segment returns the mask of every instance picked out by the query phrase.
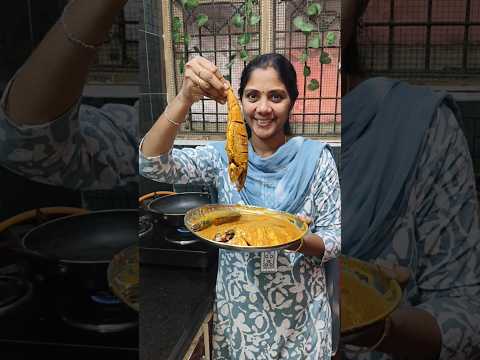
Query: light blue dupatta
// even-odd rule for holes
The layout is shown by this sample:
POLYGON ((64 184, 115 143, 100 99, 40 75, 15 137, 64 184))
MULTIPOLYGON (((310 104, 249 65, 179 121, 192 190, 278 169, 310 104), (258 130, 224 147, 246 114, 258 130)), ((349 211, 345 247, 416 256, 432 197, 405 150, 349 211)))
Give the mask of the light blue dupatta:
POLYGON ((451 97, 444 92, 436 93, 424 87, 412 86, 400 81, 383 78, 372 78, 360 84, 342 99, 342 156, 341 160, 342 222, 342 253, 367 260, 378 257, 391 241, 387 236, 392 225, 405 205, 410 191, 408 187, 409 181, 415 172, 419 154, 428 128, 438 107, 443 104, 449 106, 458 115, 458 110, 451 97))
MULTIPOLYGON (((327 144, 321 142, 300 137, 294 137, 281 147, 271 156, 264 158, 257 155, 249 142, 249 159, 247 175, 245 186, 239 193, 243 201, 249 205, 263 206, 263 183, 275 184, 273 209, 295 213, 301 210, 321 153, 327 144)), ((213 142, 212 145, 221 155, 226 168, 228 161, 225 149, 225 141, 220 142, 213 142)))

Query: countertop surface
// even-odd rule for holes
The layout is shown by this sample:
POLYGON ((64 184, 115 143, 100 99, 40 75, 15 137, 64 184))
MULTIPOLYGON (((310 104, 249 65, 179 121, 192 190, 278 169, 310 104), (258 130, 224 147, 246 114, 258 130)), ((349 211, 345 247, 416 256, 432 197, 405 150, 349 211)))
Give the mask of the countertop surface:
POLYGON ((141 265, 140 272, 141 279, 140 290, 140 360, 173 360, 182 359, 205 318, 212 309, 213 304, 217 267, 215 263, 208 271, 199 269, 174 267, 155 265, 141 265))

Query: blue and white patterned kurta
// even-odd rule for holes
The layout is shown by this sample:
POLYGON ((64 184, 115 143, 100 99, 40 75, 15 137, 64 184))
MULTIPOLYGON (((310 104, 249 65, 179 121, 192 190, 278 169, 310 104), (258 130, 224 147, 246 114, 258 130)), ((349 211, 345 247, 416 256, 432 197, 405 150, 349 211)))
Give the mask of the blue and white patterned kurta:
POLYGON ((78 190, 107 190, 130 185, 135 186, 138 181, 138 115, 135 107, 119 104, 106 104, 101 108, 80 104, 80 101, 59 117, 41 125, 20 125, 8 116, 8 109, 6 109, 6 99, 13 80, 11 80, 4 91, 0 104, 0 165, 6 167, 14 173, 36 182, 78 190))
MULTIPOLYGON (((480 358, 480 239, 478 219, 478 205, 472 164, 466 140, 452 111, 445 105, 437 110, 431 125, 425 135, 415 175, 410 180, 412 184, 408 202, 389 235, 392 240, 383 250, 379 258, 410 268, 412 278, 405 292, 405 305, 428 311, 438 323, 442 337, 441 360, 471 360, 480 358)), ((358 355, 346 353, 348 359, 374 360, 387 360, 395 358, 387 354, 373 353, 358 355)))
MULTIPOLYGON (((340 191, 336 166, 329 150, 324 149, 319 159, 313 179, 301 212, 315 220, 311 230, 322 238, 325 244, 325 254, 323 258, 279 251, 277 273, 262 273, 260 267, 260 253, 249 253, 220 250, 214 315, 213 354, 217 360, 252 359, 258 360, 267 359, 310 360, 331 359, 331 316, 327 294, 323 263, 340 254, 340 191)), ((230 204, 243 203, 238 193, 230 181, 226 169, 226 164, 222 164, 220 154, 211 145, 189 149, 173 149, 168 154, 147 158, 140 154, 140 171, 142 175, 160 182, 206 184, 217 186, 219 203, 230 204)), ((263 192, 263 206, 270 207, 273 203, 273 188, 265 184, 263 192)))

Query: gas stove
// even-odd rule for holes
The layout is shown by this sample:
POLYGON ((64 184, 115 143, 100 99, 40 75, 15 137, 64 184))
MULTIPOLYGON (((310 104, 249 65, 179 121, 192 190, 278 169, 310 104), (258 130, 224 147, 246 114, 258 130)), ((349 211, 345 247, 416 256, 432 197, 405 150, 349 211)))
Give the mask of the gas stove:
POLYGON ((145 230, 140 237, 139 248, 140 246, 140 262, 143 264, 195 268, 206 270, 216 266, 218 255, 217 249, 204 243, 196 237, 188 230, 184 227, 173 227, 161 222, 151 223, 147 216, 140 220, 140 228, 145 230))
MULTIPOLYGON (((0 256, 0 350, 2 358, 12 360, 27 359, 46 356, 50 359, 85 359, 85 356, 113 356, 117 359, 139 359, 138 333, 138 314, 120 301, 108 289, 89 291, 61 277, 50 277, 50 274, 22 254, 13 250, 1 249, 0 256)), ((19 236, 28 231, 28 227, 19 229, 11 229, 19 236)))

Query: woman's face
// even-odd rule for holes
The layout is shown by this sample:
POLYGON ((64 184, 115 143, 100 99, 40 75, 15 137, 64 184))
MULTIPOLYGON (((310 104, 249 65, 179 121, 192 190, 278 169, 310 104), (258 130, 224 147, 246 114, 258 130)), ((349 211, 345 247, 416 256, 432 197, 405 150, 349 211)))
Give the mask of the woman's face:
POLYGON ((242 99, 243 112, 247 122, 255 136, 263 140, 267 140, 276 136, 284 136, 284 125, 288 119, 290 110, 291 100, 288 94, 286 87, 280 79, 275 69, 269 67, 265 69, 256 69, 252 72, 248 81, 245 87, 242 99))

